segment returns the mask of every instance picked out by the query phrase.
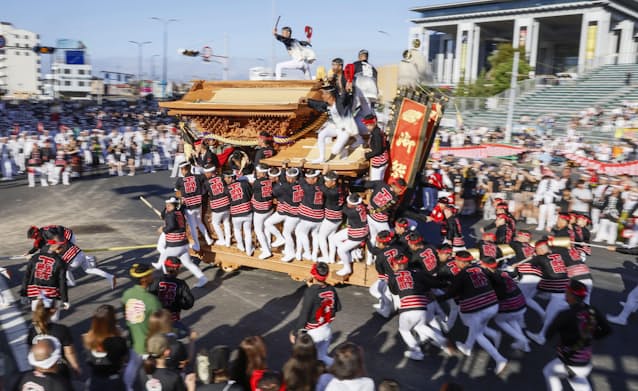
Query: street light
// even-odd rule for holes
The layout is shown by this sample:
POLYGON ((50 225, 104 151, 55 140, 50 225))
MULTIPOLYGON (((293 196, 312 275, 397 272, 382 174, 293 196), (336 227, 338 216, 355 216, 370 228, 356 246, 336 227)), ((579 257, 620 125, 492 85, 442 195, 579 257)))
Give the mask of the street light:
POLYGON ((177 22, 177 19, 165 19, 157 17, 151 17, 152 20, 155 20, 163 24, 164 29, 163 32, 163 56, 162 79, 161 83, 162 85, 162 98, 166 98, 167 74, 167 48, 168 28, 168 24, 172 22, 177 22))
POLYGON ((155 54, 151 56, 151 70, 150 68, 151 78, 154 82, 156 78, 155 63, 155 58, 160 56, 159 54, 155 54))
POLYGON ((153 43, 150 41, 146 41, 142 42, 129 40, 129 42, 138 46, 138 83, 140 83, 140 87, 141 87, 142 77, 142 60, 143 56, 142 54, 144 45, 153 43))

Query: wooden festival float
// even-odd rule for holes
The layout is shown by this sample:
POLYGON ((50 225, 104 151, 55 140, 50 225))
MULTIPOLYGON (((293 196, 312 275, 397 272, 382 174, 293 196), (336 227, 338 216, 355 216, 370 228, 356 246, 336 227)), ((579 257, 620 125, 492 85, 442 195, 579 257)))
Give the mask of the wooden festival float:
MULTIPOLYGON (((267 165, 281 167, 286 160, 290 167, 322 169, 323 165, 309 163, 319 155, 316 146, 316 133, 327 120, 326 114, 319 113, 302 102, 306 98, 321 99, 321 81, 286 80, 282 81, 197 81, 180 101, 159 103, 161 107, 168 109, 170 114, 191 122, 202 134, 196 137, 212 138, 222 143, 232 145, 250 154, 250 147, 256 146, 259 133, 265 131, 273 136, 277 153, 271 158, 261 160, 267 165)), ((430 152, 444 110, 445 98, 420 87, 400 89, 390 105, 390 117, 386 127, 390 144, 390 163, 387 176, 404 178, 411 189, 430 152)), ((273 249, 273 257, 261 261, 256 255, 248 256, 234 247, 206 246, 204 240, 200 240, 201 250, 198 255, 206 262, 216 264, 226 271, 233 271, 243 266, 287 273, 295 280, 301 281, 307 278, 313 262, 303 261, 282 262, 280 253, 273 249)), ((360 176, 367 172, 369 164, 364 157, 363 147, 358 147, 342 159, 335 159, 328 162, 330 169, 348 178, 360 176)), ((332 284, 345 283, 369 287, 376 279, 377 275, 374 265, 366 266, 365 262, 353 262, 353 274, 344 278, 334 274, 340 267, 333 267, 328 282, 332 284)), ((210 221, 208 203, 204 202, 204 219, 208 226, 210 221)))

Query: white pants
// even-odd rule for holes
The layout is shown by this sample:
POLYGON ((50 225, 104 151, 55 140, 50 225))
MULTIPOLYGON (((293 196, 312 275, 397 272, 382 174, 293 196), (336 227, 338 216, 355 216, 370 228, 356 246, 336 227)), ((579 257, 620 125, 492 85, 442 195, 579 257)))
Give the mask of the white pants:
POLYGON ((275 74, 276 80, 281 80, 282 74, 283 69, 292 69, 299 70, 303 71, 305 80, 311 80, 310 68, 309 64, 302 60, 298 60, 290 59, 292 60, 281 62, 276 64, 275 70, 275 74))
POLYGON ((72 272, 74 269, 81 268, 88 274, 93 274, 104 278, 111 282, 113 281, 113 275, 100 269, 96 267, 95 262, 95 258, 91 256, 86 256, 81 250, 71 261, 67 269, 66 276, 68 282, 70 286, 75 286, 75 280, 72 272))
POLYGON ((489 339, 484 334, 488 323, 498 312, 498 304, 494 304, 494 305, 472 313, 465 313, 461 312, 460 316, 463 322, 468 328, 468 336, 466 341, 464 344, 467 349, 471 350, 475 342, 478 342, 481 347, 497 362, 507 361, 498 351, 489 339))
POLYGON ((599 228, 600 217, 602 210, 597 208, 593 208, 591 209, 592 227, 592 233, 597 232, 599 228))
POLYGON ((211 224, 215 233, 217 237, 217 244, 223 244, 230 247, 231 233, 230 212, 227 210, 223 212, 211 212, 211 224), (222 223, 223 225, 223 231, 222 228, 222 223))
POLYGON ((173 247, 166 247, 164 251, 160 253, 159 263, 164 269, 164 261, 170 256, 175 256, 179 258, 183 266, 187 268, 198 280, 205 275, 203 273, 198 266, 193 263, 188 250, 188 246, 186 244, 185 246, 173 247))
POLYGON ((549 295, 549 301, 546 308, 545 312, 545 316, 542 328, 538 334, 543 337, 541 338, 545 338, 545 334, 549 326, 550 326, 554 319, 561 311, 566 310, 569 306, 565 298, 565 293, 544 293, 549 295))
POLYGON ((445 346, 446 340, 444 336, 439 331, 432 328, 427 325, 426 314, 426 310, 412 310, 408 311, 402 312, 399 315, 399 332, 402 338, 410 350, 414 350, 419 348, 419 344, 428 340, 432 340, 438 347, 445 346), (413 331, 418 335, 419 339, 418 341, 414 336, 413 331))
POLYGON ((231 219, 233 227, 233 230, 238 249, 241 251, 245 251, 248 255, 252 255, 253 251, 252 234, 252 222, 253 218, 252 213, 244 216, 233 216, 231 219), (241 234, 243 229, 243 235, 241 234))
POLYGON ((266 213, 253 213, 253 228, 257 238, 262 253, 271 253, 270 241, 267 238, 265 230, 265 222, 274 212, 270 211, 266 213))
POLYGON ((13 173, 13 164, 11 160, 12 159, 2 159, 2 172, 3 178, 12 179, 13 173))
POLYGON ((55 170, 55 165, 51 162, 47 162, 42 165, 42 175, 47 177, 49 183, 53 183, 54 182, 55 170))
POLYGON ((297 253, 296 255, 315 260, 317 259, 318 249, 318 236, 321 222, 317 222, 300 219, 295 229, 295 234, 297 242, 297 253), (311 249, 309 234, 312 239, 312 247, 311 249))
POLYGON ((342 152, 346 146, 350 138, 350 134, 344 130, 338 129, 329 121, 319 132, 317 138, 317 146, 319 154, 319 160, 326 161, 325 151, 326 139, 331 139, 337 137, 332 146, 330 153, 336 156, 342 152))
POLYGON ((69 175, 70 167, 65 167, 57 166, 53 169, 55 170, 55 175, 54 173, 52 185, 57 185, 60 179, 60 176, 62 176, 62 181, 63 185, 69 185, 69 175))
POLYGON ((45 170, 44 166, 40 167, 29 167, 27 171, 28 185, 30 187, 34 187, 35 185, 35 177, 36 173, 39 174, 41 185, 43 187, 47 187, 48 185, 46 170, 45 170))
POLYGON ((369 293, 375 298, 379 300, 379 311, 382 312, 388 311, 391 312, 394 308, 392 294, 389 290, 387 280, 383 279, 377 279, 369 288, 369 293))
POLYGON ((15 162, 18 168, 18 171, 21 172, 25 172, 26 170, 26 164, 24 154, 20 153, 18 154, 17 154, 15 158, 15 162))
POLYGON ((374 167, 370 166, 369 175, 369 180, 373 181, 374 180, 382 180, 384 179, 386 170, 388 166, 386 163, 385 165, 384 165, 380 167, 374 167))
POLYGON ((285 216, 284 221, 283 230, 282 234, 285 241, 284 249, 283 252, 284 256, 293 256, 296 254, 295 247, 295 242, 293 238, 293 234, 299 222, 299 218, 292 216, 285 216))
POLYGON ((545 311, 538 303, 534 298, 537 293, 537 287, 538 283, 542 278, 539 276, 528 274, 524 274, 521 278, 518 283, 519 288, 524 296, 526 301, 526 305, 537 313, 542 320, 545 315, 545 311))
POLYGON ((165 233, 162 232, 158 238, 157 244, 156 247, 157 250, 160 254, 165 250, 166 246, 165 233))
POLYGON ((540 203, 539 208, 538 225, 536 229, 539 230, 543 230, 547 228, 551 228, 553 225, 555 217, 554 218, 556 207, 556 205, 552 203, 548 204, 540 203))
POLYGON ((589 305, 590 304, 591 296, 593 288, 593 280, 591 279, 584 279, 578 281, 582 283, 587 287, 587 295, 584 299, 584 302, 589 305))
POLYGON ((499 313, 495 316, 494 320, 497 325, 506 333, 519 342, 523 344, 527 344, 528 340, 523 331, 524 319, 526 308, 520 310, 515 312, 499 313))
POLYGON ((172 168, 170 178, 174 178, 178 176, 182 177, 181 171, 179 168, 179 164, 180 164, 185 161, 186 161, 185 156, 183 153, 176 153, 172 168))
POLYGON ((275 236, 275 240, 280 242, 284 240, 283 236, 279 230, 275 225, 284 222, 286 216, 278 212, 274 212, 271 216, 266 219, 265 224, 265 231, 267 240, 270 240, 271 236, 275 236))
POLYGON ((321 224, 319 230, 318 234, 317 239, 321 252, 321 256, 329 263, 335 263, 334 255, 334 251, 332 254, 332 259, 329 249, 328 238, 336 232, 339 226, 339 223, 324 219, 321 224))
POLYGON ((451 330, 454 326, 459 315, 459 307, 455 300, 450 298, 447 302, 449 309, 446 325, 447 330, 451 330))
POLYGON ((605 218, 602 218, 599 223, 597 234, 594 241, 598 242, 605 241, 610 245, 615 245, 617 237, 618 226, 616 222, 611 221, 605 218))
POLYGON ((325 363, 328 367, 332 365, 333 359, 328 355, 328 351, 331 340, 331 328, 330 324, 326 324, 314 329, 307 330, 307 334, 312 338, 315 344, 317 352, 317 358, 325 363))
POLYGON ((345 268, 351 268, 350 264, 351 262, 351 250, 355 249, 360 245, 361 241, 355 241, 348 239, 347 228, 339 231, 332 235, 330 239, 330 246, 333 246, 333 242, 334 243, 337 255, 343 264, 345 268))
POLYGON ((628 295, 625 301, 624 307, 621 313, 617 317, 622 320, 627 321, 628 317, 634 312, 638 309, 638 286, 636 286, 628 295))
POLYGON ((558 357, 547 364, 543 369, 543 373, 549 391, 559 391, 563 390, 561 379, 566 379, 574 391, 591 391, 591 386, 587 378, 587 376, 591 373, 592 367, 591 365, 581 366, 569 366, 569 372, 566 366, 558 357))
POLYGON ((193 248, 195 251, 199 251, 200 247, 198 236, 198 230, 201 231, 205 238, 208 245, 212 244, 212 239, 211 239, 205 226, 202 221, 202 214, 201 207, 193 209, 186 209, 185 217, 189 226, 191 236, 193 240, 193 248))

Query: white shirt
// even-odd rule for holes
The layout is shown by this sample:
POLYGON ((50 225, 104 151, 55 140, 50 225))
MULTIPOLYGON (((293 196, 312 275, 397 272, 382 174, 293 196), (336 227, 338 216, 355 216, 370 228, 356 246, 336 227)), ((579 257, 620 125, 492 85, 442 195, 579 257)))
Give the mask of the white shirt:
POLYGON ((585 188, 580 188, 576 187, 571 191, 573 201, 572 204, 572 210, 577 212, 581 212, 588 213, 589 211, 589 203, 593 198, 592 193, 589 189, 585 188))
POLYGON ((559 193, 561 188, 560 187, 560 183, 556 179, 550 178, 545 178, 540 181, 538 185, 537 190, 534 197, 534 201, 539 203, 550 204, 554 203, 560 197, 559 193))

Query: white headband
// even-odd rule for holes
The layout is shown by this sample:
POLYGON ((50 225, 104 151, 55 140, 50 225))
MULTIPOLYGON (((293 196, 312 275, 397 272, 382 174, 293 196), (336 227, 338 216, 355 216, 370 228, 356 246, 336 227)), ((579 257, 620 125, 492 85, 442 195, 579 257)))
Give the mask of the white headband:
POLYGON ((32 345, 34 345, 38 342, 42 340, 48 340, 54 345, 54 349, 49 358, 42 360, 36 360, 33 352, 28 352, 28 361, 31 366, 41 368, 48 369, 54 366, 60 360, 61 356, 61 345, 57 338, 47 335, 38 335, 32 339, 32 345))

